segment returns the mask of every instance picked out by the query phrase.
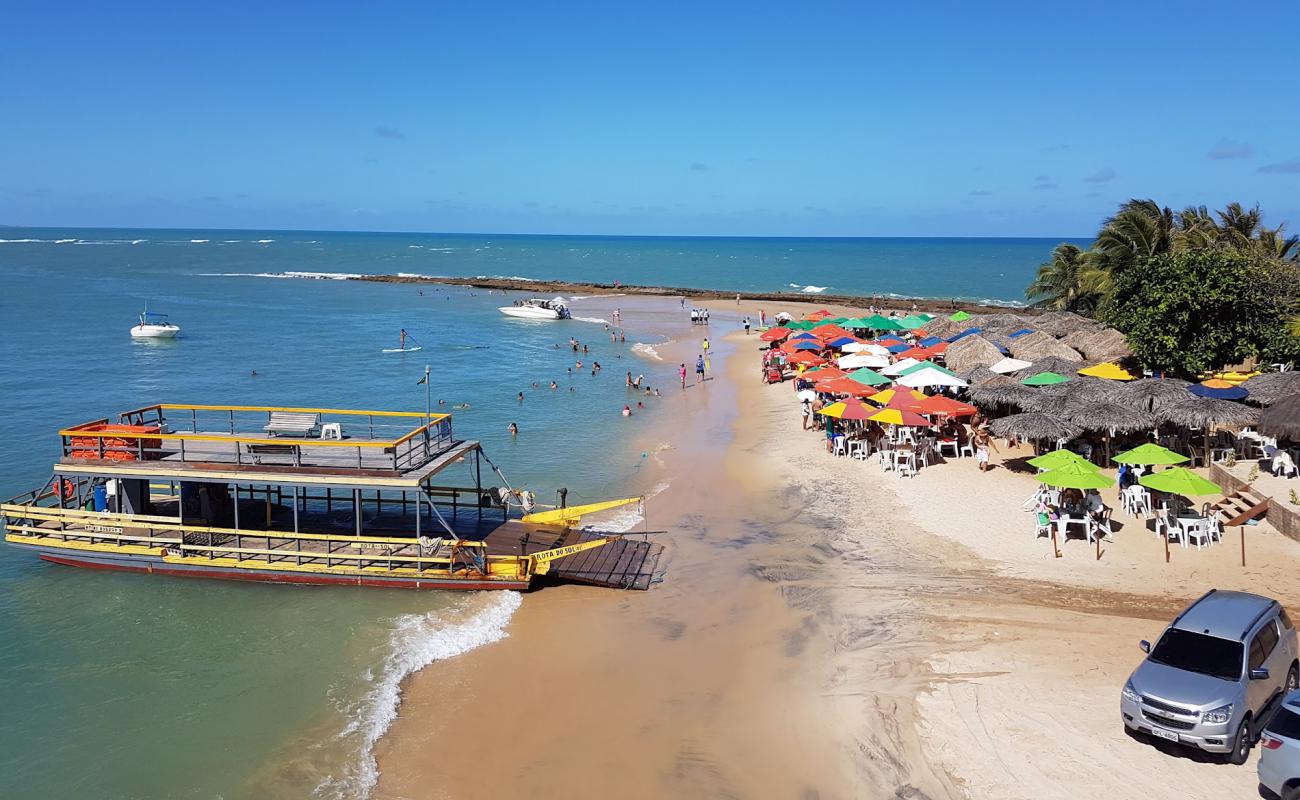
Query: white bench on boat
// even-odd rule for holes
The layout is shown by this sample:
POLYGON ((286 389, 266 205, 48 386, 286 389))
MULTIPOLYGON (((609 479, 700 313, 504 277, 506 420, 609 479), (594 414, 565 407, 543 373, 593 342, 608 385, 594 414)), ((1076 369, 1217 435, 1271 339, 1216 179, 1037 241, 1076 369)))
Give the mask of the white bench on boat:
POLYGON ((279 436, 283 435, 305 437, 312 436, 320 424, 320 417, 319 413, 275 411, 270 413, 270 420, 263 430, 272 436, 279 436))
POLYGON ((262 443, 247 443, 246 447, 247 451, 252 457, 254 464, 263 465, 265 456, 288 456, 290 463, 294 466, 300 466, 300 448, 297 444, 262 443))

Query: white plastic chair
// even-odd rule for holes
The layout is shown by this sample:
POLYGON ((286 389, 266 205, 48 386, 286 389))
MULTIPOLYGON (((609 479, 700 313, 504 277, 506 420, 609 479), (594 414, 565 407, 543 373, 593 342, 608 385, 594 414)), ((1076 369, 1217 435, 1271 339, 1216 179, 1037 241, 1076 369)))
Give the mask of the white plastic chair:
POLYGON ((848 447, 848 456, 857 460, 865 460, 868 456, 867 450, 869 443, 863 440, 856 439, 849 442, 848 447))
POLYGON ((975 449, 972 440, 968 439, 959 447, 959 453, 961 457, 966 457, 975 458, 975 449))
POLYGON ((954 437, 953 439, 940 439, 937 444, 936 448, 939 455, 943 457, 945 449, 950 449, 954 459, 959 457, 959 443, 954 437))
POLYGON ((1206 519, 1198 520, 1179 520, 1182 547, 1187 548, 1190 542, 1194 542, 1198 551, 1210 543, 1210 536, 1206 519))
POLYGON ((846 445, 846 439, 842 436, 836 436, 833 441, 833 456, 845 456, 847 452, 846 445))
POLYGON ((904 475, 911 477, 915 475, 917 470, 916 453, 912 450, 896 450, 894 453, 894 460, 895 470, 899 473, 900 477, 904 475))

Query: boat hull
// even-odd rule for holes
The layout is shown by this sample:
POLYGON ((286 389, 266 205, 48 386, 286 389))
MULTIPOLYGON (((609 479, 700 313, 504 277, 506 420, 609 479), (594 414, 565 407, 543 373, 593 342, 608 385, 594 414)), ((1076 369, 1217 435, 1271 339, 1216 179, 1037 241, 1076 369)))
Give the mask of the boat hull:
POLYGON ((281 571, 270 569, 246 569, 209 566, 196 559, 189 563, 179 563, 156 557, 107 552, 79 551, 75 552, 56 548, 39 547, 11 542, 11 546, 37 550, 40 559, 49 563, 92 569, 218 580, 329 586, 356 586, 374 588, 482 590, 527 590, 530 582, 515 580, 483 580, 471 578, 408 578, 397 576, 327 574, 307 571, 281 571))
POLYGON ((181 329, 177 326, 169 325, 138 325, 130 329, 132 338, 157 339, 168 339, 175 338, 181 329))
POLYGON ((557 320, 561 319, 559 312, 549 309, 524 306, 509 306, 507 307, 499 307, 499 311, 505 315, 518 318, 540 320, 557 320))

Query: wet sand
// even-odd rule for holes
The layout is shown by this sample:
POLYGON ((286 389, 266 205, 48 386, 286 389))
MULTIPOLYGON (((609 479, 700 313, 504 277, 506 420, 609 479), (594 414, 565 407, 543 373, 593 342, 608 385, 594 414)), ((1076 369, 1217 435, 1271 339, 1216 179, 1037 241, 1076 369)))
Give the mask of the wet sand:
MULTIPOLYGON (((1264 590, 1293 605, 1300 597, 1287 578, 1300 546, 1266 530, 1251 533, 1251 567, 1234 567, 1232 546, 1177 553, 1169 566, 1148 533, 1126 525, 1098 562, 1090 547, 1072 541, 1053 559, 1018 507, 1033 482, 1006 469, 978 475, 969 459, 931 468, 911 480, 826 454, 819 434, 802 432, 790 386, 759 383, 755 338, 732 333, 724 347, 740 349, 713 382, 678 393, 647 437, 646 448, 667 442, 652 467, 672 485, 648 503, 650 527, 665 530, 667 581, 644 594, 555 586, 527 596, 504 641, 428 668, 408 680, 400 716, 376 750, 382 776, 373 796, 391 798, 527 796, 982 798, 1253 796, 1254 770, 1140 742, 1123 734, 1117 711, 1119 686, 1140 658, 1136 639, 1153 638, 1185 602, 1213 585, 1264 590)), ((669 363, 693 358, 696 330, 659 349, 669 363)), ((714 312, 715 344, 734 310, 714 312)))

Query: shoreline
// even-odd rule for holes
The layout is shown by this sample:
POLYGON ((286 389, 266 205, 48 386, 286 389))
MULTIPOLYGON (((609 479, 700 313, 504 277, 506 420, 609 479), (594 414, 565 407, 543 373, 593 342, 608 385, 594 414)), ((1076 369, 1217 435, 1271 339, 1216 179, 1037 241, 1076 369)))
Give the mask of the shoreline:
POLYGON ((956 298, 947 299, 885 295, 856 295, 785 292, 758 292, 679 287, 632 285, 550 280, 536 280, 515 278, 428 276, 399 274, 377 275, 353 275, 345 279, 364 282, 449 285, 503 291, 523 291, 550 295, 581 293, 606 296, 631 295, 654 297, 683 297, 705 300, 734 301, 738 293, 743 301, 788 305, 807 304, 814 307, 837 306, 856 308, 872 305, 882 308, 896 308, 913 303, 918 311, 937 312, 1002 313, 1010 311, 1027 315, 1038 315, 1042 310, 1012 303, 988 303, 956 298))

